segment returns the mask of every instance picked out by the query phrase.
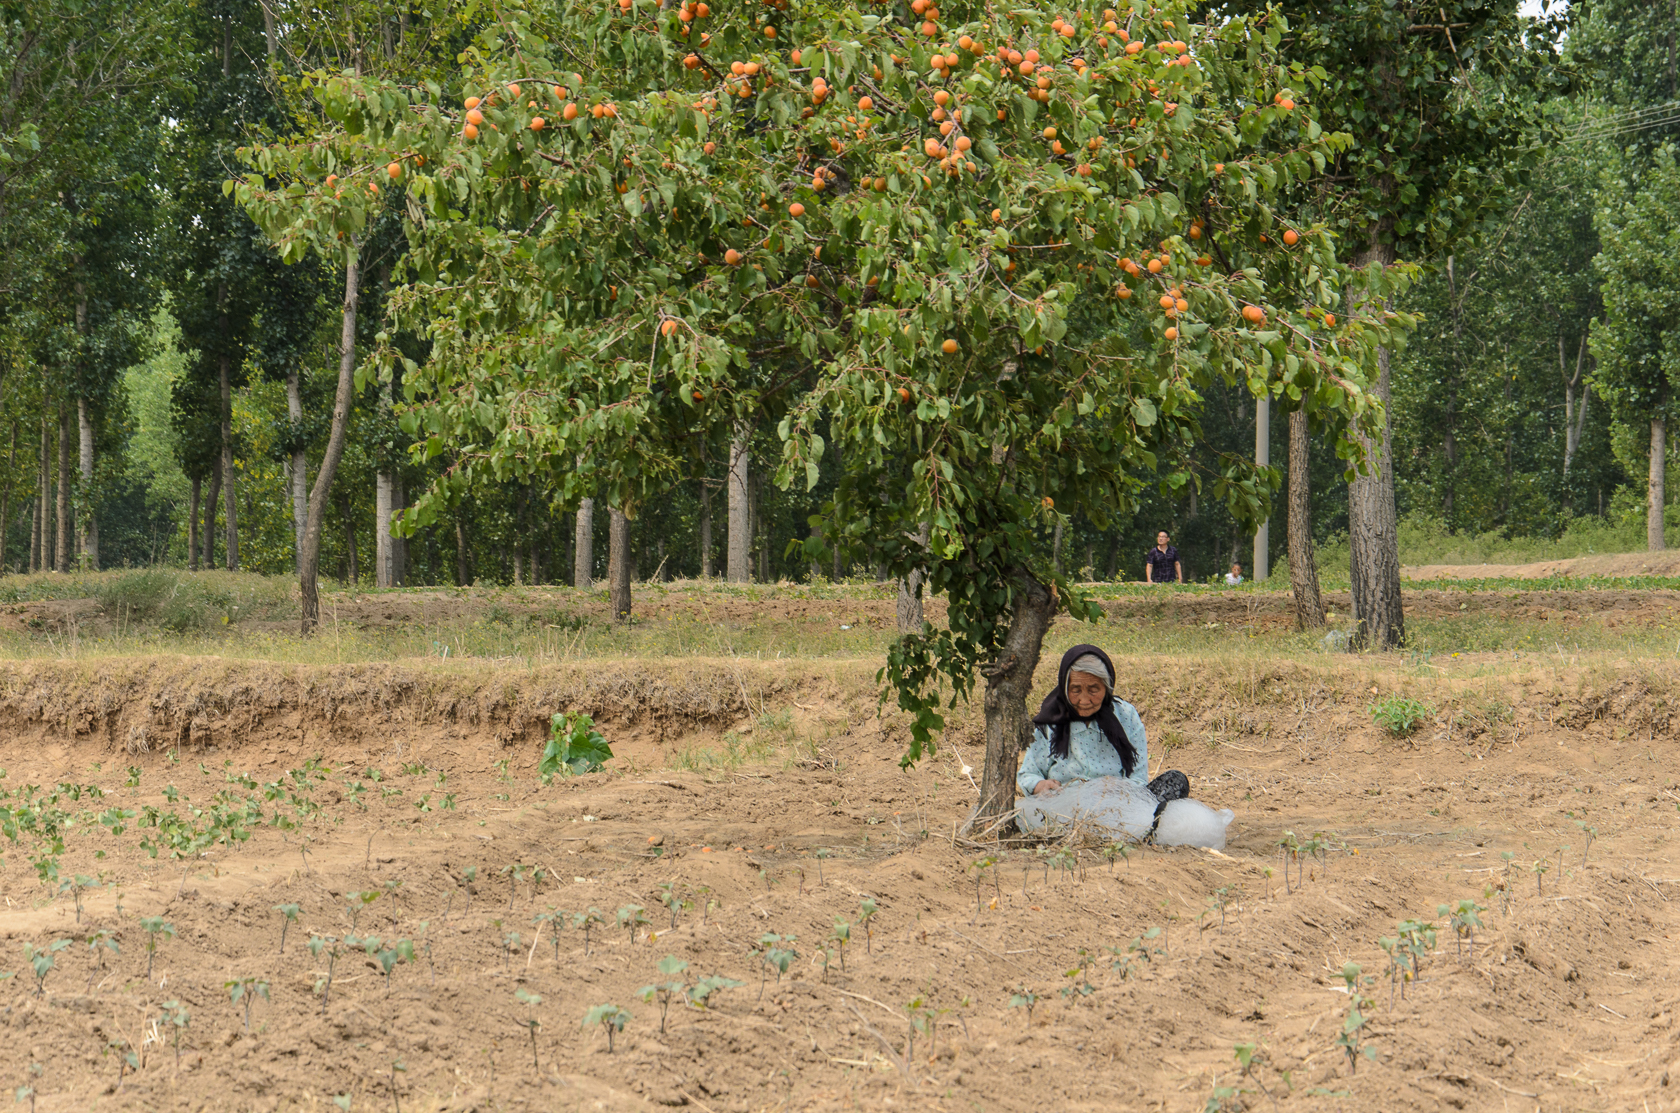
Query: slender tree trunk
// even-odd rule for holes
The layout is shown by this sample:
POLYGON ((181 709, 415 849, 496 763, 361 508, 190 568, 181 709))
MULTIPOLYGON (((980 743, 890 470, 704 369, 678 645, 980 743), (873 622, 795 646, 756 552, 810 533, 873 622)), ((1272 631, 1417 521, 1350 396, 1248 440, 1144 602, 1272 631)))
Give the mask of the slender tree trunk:
POLYGON ((196 573, 200 567, 199 536, 199 518, 201 502, 201 493, 202 478, 195 475, 191 480, 190 488, 188 534, 188 556, 189 570, 196 573))
MULTIPOLYGON (((300 385, 300 372, 294 369, 288 376, 286 384, 288 412, 296 445, 290 457, 290 489, 294 530, 295 569, 301 572, 301 555, 308 512, 307 454, 301 443, 300 431, 303 415, 300 385)), ((272 36, 272 13, 265 3, 264 12, 272 36)), ((271 43, 270 58, 275 53, 271 43)))
POLYGON ((454 524, 456 548, 456 582, 458 586, 468 586, 470 582, 468 565, 467 546, 463 518, 457 513, 454 524))
POLYGON ((390 473, 381 471, 375 474, 375 587, 383 589, 393 587, 394 557, 390 529, 392 509, 392 486, 390 473))
POLYGON ((1649 459, 1647 532, 1647 546, 1649 551, 1662 551, 1665 547, 1664 523, 1666 452, 1666 423, 1664 417, 1652 417, 1650 426, 1651 432, 1649 459))
MULTIPOLYGON (((407 537, 393 532, 392 539, 393 561, 392 579, 395 586, 405 586, 407 581, 407 537)), ((406 493, 401 470, 393 472, 392 481, 393 517, 399 517, 406 508, 406 493)))
POLYGON ((976 819, 986 820, 1004 816, 1015 808, 1015 780, 1020 753, 1031 743, 1027 706, 1044 639, 1059 605, 1054 595, 1026 569, 1017 569, 1011 579, 1015 597, 1009 630, 997 659, 984 670, 988 682, 985 695, 986 755, 976 819))
MULTIPOLYGON (((1376 444, 1361 436, 1361 444, 1370 459, 1369 474, 1360 474, 1349 486, 1350 582, 1356 628, 1349 648, 1386 650, 1399 647, 1406 640, 1399 572, 1397 511, 1395 502, 1392 444, 1390 352, 1384 347, 1378 350, 1379 373, 1374 393, 1385 409, 1382 428, 1376 444)), ((1372 230, 1369 245, 1356 262, 1360 267, 1376 262, 1386 266, 1395 262, 1393 246, 1379 242, 1377 229, 1372 230)))
POLYGON ((239 568, 237 483, 232 436, 230 359, 224 355, 219 359, 219 382, 221 405, 221 419, 223 490, 226 501, 224 517, 226 568, 231 571, 239 568))
POLYGON ((593 540, 594 498, 584 498, 580 500, 576 518, 574 550, 574 587, 584 590, 591 590, 593 586, 593 540))
POLYGON ((43 406, 41 426, 38 477, 32 534, 30 570, 36 573, 46 570, 47 565, 47 509, 51 480, 50 443, 47 414, 43 406))
MULTIPOLYGON (((925 632, 925 621, 923 595, 923 585, 925 581, 925 570, 921 567, 916 567, 906 577, 899 579, 897 605, 898 633, 903 634, 921 634, 925 632)), ((930 523, 923 522, 914 537, 920 551, 925 553, 930 534, 930 523)))
POLYGON ((630 525, 626 513, 613 506, 609 511, 609 600, 614 622, 625 622, 629 620, 632 606, 631 587, 633 558, 631 550, 630 525))
POLYGON ((9 518, 11 489, 10 480, 15 473, 16 459, 17 424, 15 420, 11 423, 8 453, 7 482, 0 486, 0 573, 10 572, 10 567, 6 561, 7 542, 9 538, 9 518))
POLYGON ((713 558, 711 486, 703 476, 700 482, 700 511, 699 524, 700 574, 703 579, 710 579, 714 573, 713 558))
POLYGON ((263 0, 261 5, 263 15, 268 64, 272 74, 277 65, 278 41, 276 22, 271 0, 263 0))
POLYGON ((1062 516, 1058 513, 1053 530, 1052 547, 1052 563, 1055 570, 1058 574, 1063 574, 1062 555, 1064 532, 1064 524, 1062 516))
POLYGON ((348 493, 344 492, 340 496, 340 510, 345 529, 346 556, 344 561, 346 582, 353 587, 359 585, 359 554, 355 526, 355 517, 352 507, 352 501, 348 493))
POLYGON ((208 494, 204 508, 204 525, 202 533, 203 554, 202 565, 207 572, 216 566, 215 557, 215 525, 218 511, 221 488, 222 472, 219 465, 212 469, 208 494))
MULTIPOLYGON (((312 634, 319 622, 318 571, 321 535, 330 487, 344 451, 348 419, 353 399, 355 356, 355 330, 359 293, 359 262, 353 249, 347 260, 342 320, 340 364, 334 407, 328 442, 310 493, 307 521, 300 563, 301 627, 304 635, 312 634)), ((354 562, 354 544, 349 551, 354 562)))
POLYGON ((1297 629, 1304 631, 1320 629, 1325 625, 1312 531, 1310 488, 1309 428, 1306 411, 1298 409, 1289 413, 1289 459, 1288 526, 1289 566, 1297 629))
POLYGON ((727 580, 733 583, 748 583, 751 577, 750 554, 750 512, 749 499, 750 447, 751 425, 744 420, 736 424, 731 442, 727 486, 728 493, 727 580))
POLYGON ((81 561, 86 570, 98 570, 100 566, 99 557, 98 526, 94 493, 94 428, 86 399, 78 399, 79 451, 79 467, 81 487, 78 500, 81 505, 82 532, 81 561))
POLYGON ((58 408, 59 421, 58 440, 58 483, 56 515, 55 569, 62 573, 70 572, 74 537, 74 525, 72 512, 71 439, 70 411, 61 401, 58 408))

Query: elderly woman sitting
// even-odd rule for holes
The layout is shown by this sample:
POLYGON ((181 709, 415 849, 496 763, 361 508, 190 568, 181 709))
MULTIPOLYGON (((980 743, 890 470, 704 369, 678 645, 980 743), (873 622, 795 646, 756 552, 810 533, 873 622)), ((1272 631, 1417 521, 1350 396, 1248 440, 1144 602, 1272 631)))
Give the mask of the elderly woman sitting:
MULTIPOLYGON (((1078 645, 1067 651, 1061 662, 1057 687, 1044 700, 1035 718, 1034 741, 1022 759, 1017 779, 1019 789, 1032 799, 1050 796, 1075 783, 1110 777, 1123 779, 1153 795, 1155 822, 1168 802, 1189 797, 1189 780, 1179 771, 1166 771, 1149 781, 1146 732, 1135 706, 1113 695, 1114 669, 1108 654, 1094 645, 1078 645)), ((1052 811, 1047 800, 1042 808, 1029 809, 1034 813, 1052 811)))

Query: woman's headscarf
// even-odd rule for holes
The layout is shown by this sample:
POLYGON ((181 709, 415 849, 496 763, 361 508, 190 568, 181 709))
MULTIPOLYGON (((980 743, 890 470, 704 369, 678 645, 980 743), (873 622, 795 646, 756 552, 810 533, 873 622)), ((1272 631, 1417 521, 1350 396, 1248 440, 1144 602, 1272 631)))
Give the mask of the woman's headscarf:
POLYGON ((1070 724, 1074 722, 1095 722, 1119 754, 1124 774, 1130 776, 1136 764, 1137 752, 1114 712, 1112 698, 1106 698, 1093 716, 1080 716, 1066 697, 1067 683, 1076 663, 1084 664, 1080 658, 1095 657, 1107 671, 1107 676, 1085 667, 1077 669, 1103 678, 1112 697, 1114 667, 1111 660, 1104 651, 1094 645, 1082 644, 1070 648, 1061 659, 1056 689, 1045 698, 1038 713, 1033 718, 1034 725, 1050 727, 1051 751, 1054 758, 1065 758, 1069 751, 1071 731, 1070 724))

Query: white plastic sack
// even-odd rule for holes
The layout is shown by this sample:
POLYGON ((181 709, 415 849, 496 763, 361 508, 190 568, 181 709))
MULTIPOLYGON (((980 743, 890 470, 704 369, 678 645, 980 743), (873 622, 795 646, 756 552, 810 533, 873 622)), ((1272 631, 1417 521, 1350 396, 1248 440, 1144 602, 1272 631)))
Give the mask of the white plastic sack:
MULTIPOLYGON (((1142 838, 1153 824, 1157 801, 1147 788, 1127 779, 1109 776, 1071 784, 1047 796, 1027 796, 1020 805, 1019 827, 1033 832, 1048 827, 1086 827, 1104 836, 1142 838)), ((1224 849, 1225 829, 1235 816, 1229 809, 1216 812, 1195 800, 1172 801, 1164 810, 1155 841, 1162 845, 1188 845, 1224 849)))

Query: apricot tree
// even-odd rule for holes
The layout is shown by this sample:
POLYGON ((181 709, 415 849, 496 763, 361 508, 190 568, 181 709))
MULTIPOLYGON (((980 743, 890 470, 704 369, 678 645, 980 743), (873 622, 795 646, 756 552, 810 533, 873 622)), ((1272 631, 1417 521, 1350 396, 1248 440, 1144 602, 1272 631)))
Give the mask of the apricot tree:
POLYGON ((1058 515, 1123 516, 1144 483, 1204 483, 1250 519, 1266 511, 1277 474, 1209 451, 1198 434, 1202 391, 1217 379, 1295 399, 1338 429, 1350 470, 1360 463, 1354 436, 1381 416, 1363 387, 1375 347, 1402 318, 1347 312, 1353 293, 1388 293, 1393 273, 1345 267, 1325 228, 1280 224, 1269 199, 1319 174, 1346 138, 1322 132, 1309 107, 1323 74, 1281 57, 1281 15, 1194 25, 1179 4, 1079 11, 973 2, 854 5, 787 0, 714 12, 705 1, 614 0, 534 11, 505 6, 463 54, 460 89, 340 77, 319 87, 333 132, 252 151, 238 195, 284 251, 353 234, 374 189, 404 189, 411 248, 388 322, 426 337, 429 356, 411 361, 388 345, 378 359, 401 363, 415 454, 457 461, 409 515, 419 525, 477 481, 552 473, 566 498, 596 494, 629 511, 660 492, 696 440, 773 412, 784 447, 777 481, 814 483, 825 467, 843 469, 810 555, 835 545, 898 576, 918 569, 949 602, 947 626, 896 643, 881 679, 912 719, 906 763, 932 751, 943 707, 985 674, 988 745, 980 814, 1007 814, 1039 645, 1060 606, 1087 620, 1101 613, 1046 564, 1038 533, 1058 515))

